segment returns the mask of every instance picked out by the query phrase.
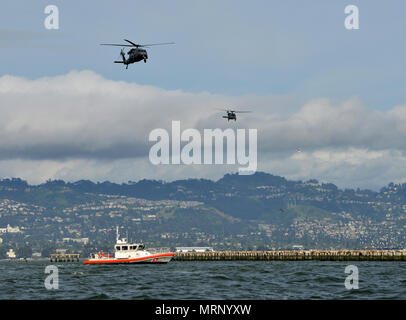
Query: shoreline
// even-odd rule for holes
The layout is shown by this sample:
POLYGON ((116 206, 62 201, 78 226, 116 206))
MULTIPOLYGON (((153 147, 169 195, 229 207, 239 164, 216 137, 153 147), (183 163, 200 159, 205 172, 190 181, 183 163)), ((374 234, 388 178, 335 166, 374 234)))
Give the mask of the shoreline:
MULTIPOLYGON (((202 252, 176 252, 172 261, 406 261, 406 249, 400 250, 300 250, 290 251, 286 250, 268 251, 224 251, 202 252)), ((75 259, 62 257, 56 260, 49 257, 37 258, 34 259, 30 258, 25 259, 21 258, 7 259, 0 259, 0 262, 52 262, 79 263, 87 259, 84 257, 78 257, 75 253, 75 259)))

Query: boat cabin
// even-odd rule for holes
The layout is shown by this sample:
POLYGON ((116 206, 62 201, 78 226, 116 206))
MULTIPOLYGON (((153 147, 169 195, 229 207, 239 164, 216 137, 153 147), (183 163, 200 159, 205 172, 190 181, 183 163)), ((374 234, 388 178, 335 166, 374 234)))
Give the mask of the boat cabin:
POLYGON ((144 250, 145 246, 142 244, 127 244, 123 245, 116 245, 115 248, 116 251, 129 251, 144 250))

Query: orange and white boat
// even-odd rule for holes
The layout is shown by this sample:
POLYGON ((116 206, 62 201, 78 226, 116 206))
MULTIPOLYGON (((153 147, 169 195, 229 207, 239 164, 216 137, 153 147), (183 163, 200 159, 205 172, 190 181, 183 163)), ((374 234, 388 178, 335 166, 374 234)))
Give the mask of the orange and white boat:
POLYGON ((110 254, 106 254, 102 252, 95 254, 91 254, 89 259, 82 262, 85 264, 109 264, 148 263, 157 264, 168 263, 173 257, 175 253, 168 252, 152 253, 146 250, 143 244, 137 243, 128 243, 127 238, 119 239, 118 228, 117 226, 117 230, 116 243, 114 249, 114 258, 110 254))

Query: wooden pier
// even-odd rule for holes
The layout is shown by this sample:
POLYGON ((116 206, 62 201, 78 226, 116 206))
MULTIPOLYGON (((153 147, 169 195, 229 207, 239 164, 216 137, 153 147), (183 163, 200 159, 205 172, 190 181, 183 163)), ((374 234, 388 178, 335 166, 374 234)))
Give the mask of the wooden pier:
POLYGON ((404 250, 309 250, 287 251, 229 251, 207 252, 177 252, 173 259, 175 261, 230 261, 243 260, 266 261, 302 261, 306 260, 329 261, 406 261, 406 249, 404 250))
POLYGON ((79 258, 80 254, 51 254, 50 257, 50 262, 79 262, 79 258))

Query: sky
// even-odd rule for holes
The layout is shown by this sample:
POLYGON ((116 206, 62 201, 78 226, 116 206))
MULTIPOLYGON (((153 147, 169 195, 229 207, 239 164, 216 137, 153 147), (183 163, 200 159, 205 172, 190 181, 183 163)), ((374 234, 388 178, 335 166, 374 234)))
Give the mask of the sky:
POLYGON ((238 171, 237 165, 152 165, 148 157, 152 143, 148 140, 149 133, 156 128, 170 129, 171 121, 180 120, 182 129, 195 128, 202 131, 206 128, 258 129, 258 170, 293 179, 307 180, 314 178, 343 187, 378 189, 390 182, 406 182, 406 134, 405 45, 404 41, 406 2, 398 0, 387 2, 370 0, 326 1, 321 0, 251 1, 119 1, 6 0, 1 3, 0 20, 0 177, 20 177, 32 183, 40 183, 52 179, 126 182, 147 178, 165 180, 192 178, 219 179, 223 174, 238 171), (122 43, 124 38, 139 43, 175 42, 175 45, 152 47, 148 49, 149 62, 130 65, 128 70, 112 62, 119 58, 120 47, 102 47, 99 43, 122 43), (359 30, 347 30, 343 24, 347 16, 343 10, 350 4, 359 8, 359 30), (45 29, 44 21, 48 15, 44 11, 47 5, 56 5, 59 10, 59 30, 45 29), (226 122, 217 108, 246 108, 253 113, 239 115, 237 122, 226 122))

